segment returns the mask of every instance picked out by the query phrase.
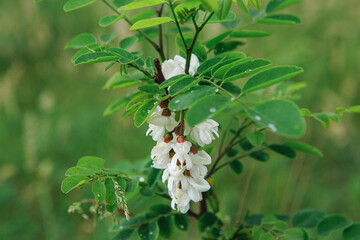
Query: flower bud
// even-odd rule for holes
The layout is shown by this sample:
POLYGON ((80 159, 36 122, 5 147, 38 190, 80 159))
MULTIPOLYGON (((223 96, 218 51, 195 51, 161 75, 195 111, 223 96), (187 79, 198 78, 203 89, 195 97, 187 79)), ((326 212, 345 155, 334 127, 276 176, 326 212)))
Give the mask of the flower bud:
POLYGON ((162 100, 164 101, 160 101, 159 106, 162 108, 168 108, 169 101, 167 100, 162 100))
POLYGON ((196 145, 194 144, 193 143, 190 149, 190 152, 194 154, 195 156, 198 152, 198 149, 196 145))
POLYGON ((179 136, 181 132, 180 126, 178 126, 173 129, 175 130, 173 130, 177 137, 178 136, 179 136))
POLYGON ((185 143, 183 142, 187 141, 186 137, 183 135, 179 135, 177 139, 177 142, 180 143, 185 143))
POLYGON ((167 143, 168 143, 173 140, 173 136, 172 133, 166 133, 164 137, 164 142, 167 143))
POLYGON ((172 158, 174 157, 175 153, 175 152, 172 148, 169 152, 169 158, 173 159, 172 158))
POLYGON ((167 116, 167 117, 171 116, 171 111, 167 108, 163 109, 161 116, 162 115, 163 116, 167 116))

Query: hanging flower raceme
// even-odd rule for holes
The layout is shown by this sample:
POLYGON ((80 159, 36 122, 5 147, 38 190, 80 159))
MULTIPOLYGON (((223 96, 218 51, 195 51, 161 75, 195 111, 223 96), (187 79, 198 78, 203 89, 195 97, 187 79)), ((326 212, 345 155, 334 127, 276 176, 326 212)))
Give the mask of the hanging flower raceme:
MULTIPOLYGON (((175 119, 175 113, 169 110, 167 100, 160 102, 160 104, 148 119, 149 127, 147 134, 151 136, 157 143, 151 151, 151 157, 153 161, 152 167, 160 169, 164 169, 162 177, 162 181, 167 183, 169 195, 172 198, 171 207, 185 214, 190 208, 190 201, 197 202, 202 201, 202 193, 209 190, 210 186, 205 177, 208 171, 206 165, 211 164, 211 157, 203 150, 199 151, 196 144, 202 147, 212 142, 218 134, 218 123, 213 120, 209 119, 197 125, 191 129, 186 123, 184 119, 177 121, 175 119), (194 143, 188 140, 189 134, 194 143)), ((166 60, 162 65, 162 72, 165 78, 168 79, 174 76, 185 73, 185 66, 186 60, 179 56, 175 56, 174 60, 166 60)), ((189 71, 190 74, 194 75, 199 65, 199 59, 192 53, 189 71)))

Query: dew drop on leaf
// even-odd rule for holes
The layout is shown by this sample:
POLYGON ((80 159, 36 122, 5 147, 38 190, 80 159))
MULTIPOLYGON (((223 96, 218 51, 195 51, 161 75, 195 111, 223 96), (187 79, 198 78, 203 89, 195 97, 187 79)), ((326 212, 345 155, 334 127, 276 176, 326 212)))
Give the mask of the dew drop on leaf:
POLYGON ((274 132, 278 131, 277 130, 277 129, 274 124, 270 123, 269 125, 268 123, 268 126, 270 129, 271 130, 274 132))
POLYGON ((216 112, 216 108, 211 108, 210 107, 209 112, 214 113, 216 112))
POLYGON ((175 103, 179 103, 180 101, 181 100, 176 100, 175 103))
POLYGON ((257 115, 256 117, 255 115, 255 119, 259 121, 261 120, 261 117, 257 115))

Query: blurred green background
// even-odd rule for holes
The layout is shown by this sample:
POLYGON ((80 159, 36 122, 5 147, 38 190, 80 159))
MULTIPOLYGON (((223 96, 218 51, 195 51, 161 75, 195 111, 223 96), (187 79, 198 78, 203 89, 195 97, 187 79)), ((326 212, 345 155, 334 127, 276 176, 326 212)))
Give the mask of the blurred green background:
MULTIPOLYGON (((110 167, 124 160, 134 161, 147 157, 154 143, 151 139, 145 136, 146 126, 136 130, 130 118, 122 121, 120 113, 107 117, 101 117, 105 107, 119 97, 124 95, 126 91, 105 91, 101 89, 104 83, 117 69, 104 71, 105 65, 91 65, 74 67, 70 60, 73 52, 63 50, 67 41, 79 33, 88 32, 98 35, 111 31, 119 31, 120 35, 115 44, 122 38, 131 35, 125 22, 118 22, 109 29, 102 29, 96 24, 100 18, 112 12, 100 3, 71 13, 63 13, 62 6, 65 1, 49 0, 36 4, 29 0, 0 1, 0 219, 0 239, 89 239, 94 237, 93 222, 67 212, 68 206, 73 202, 92 195, 90 189, 74 191, 67 195, 61 193, 60 186, 65 170, 76 163, 77 159, 85 155, 99 156, 107 160, 106 164, 110 167)), ((332 111, 339 106, 347 107, 360 104, 360 13, 360 2, 356 0, 304 0, 285 11, 301 16, 302 24, 294 26, 259 26, 259 29, 271 31, 274 36, 250 41, 240 49, 252 57, 270 59, 276 64, 293 64, 303 67, 306 71, 298 79, 306 81, 309 86, 302 92, 303 98, 298 101, 299 107, 307 107, 315 111, 332 111)), ((269 163, 256 163, 254 176, 249 191, 245 206, 252 213, 263 212, 269 214, 281 213, 292 214, 301 208, 316 208, 326 212, 346 215, 354 221, 360 221, 360 115, 345 115, 340 123, 334 124, 327 130, 314 120, 308 121, 308 132, 302 140, 314 145, 324 152, 324 158, 319 158, 300 154, 296 160, 289 160, 275 155, 269 163)), ((215 177, 215 188, 221 201, 221 215, 228 221, 234 221, 250 166, 250 160, 245 160, 244 173, 238 176, 227 169, 215 177)), ((206 40, 225 30, 220 25, 215 28, 209 26, 200 39, 206 40)), ((149 45, 145 43, 137 47, 149 49, 149 45)), ((268 137, 278 141, 282 139, 269 134, 268 137)), ((144 53, 155 55, 150 49, 144 53)))

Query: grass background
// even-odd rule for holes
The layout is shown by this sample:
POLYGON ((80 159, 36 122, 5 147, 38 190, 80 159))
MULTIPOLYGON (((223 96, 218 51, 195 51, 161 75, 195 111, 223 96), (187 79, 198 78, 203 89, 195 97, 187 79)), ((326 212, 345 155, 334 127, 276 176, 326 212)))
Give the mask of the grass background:
MULTIPOLYGON (((36 4, 29 0, 0 1, 0 223, 0 239, 106 239, 102 226, 94 228, 92 221, 67 213, 67 207, 73 202, 92 195, 90 189, 75 191, 67 195, 61 193, 60 184, 68 167, 73 166, 82 155, 102 156, 109 167, 126 160, 133 161, 147 157, 154 143, 145 134, 146 128, 135 129, 131 119, 121 120, 119 113, 108 117, 101 117, 105 107, 111 102, 124 95, 126 91, 105 91, 101 89, 105 81, 116 69, 104 72, 105 64, 74 67, 70 60, 73 52, 62 50, 67 41, 79 33, 90 32, 96 35, 111 31, 119 31, 121 38, 131 35, 125 22, 120 22, 107 29, 102 29, 97 24, 99 18, 112 13, 100 3, 71 13, 64 13, 61 8, 65 1, 49 0, 36 4)), ((294 64, 302 67, 306 70, 298 79, 307 82, 308 87, 300 93, 304 96, 297 102, 301 107, 307 107, 314 111, 332 111, 339 106, 345 107, 360 104, 360 54, 360 4, 358 0, 339 1, 335 0, 304 0, 285 11, 298 15, 302 20, 302 24, 294 26, 260 26, 256 29, 271 31, 274 35, 267 38, 251 40, 239 49, 252 57, 270 59, 276 64, 294 64)), ((292 214, 302 208, 315 208, 331 213, 345 215, 355 221, 360 221, 360 149, 360 115, 345 115, 340 122, 326 129, 314 121, 308 121, 308 131, 302 140, 314 145, 324 152, 324 158, 319 158, 300 154, 296 160, 290 160, 274 155, 269 163, 256 163, 254 176, 250 186, 245 206, 253 213, 263 212, 267 214, 283 213, 292 214)), ((215 178, 215 188, 221 201, 222 210, 220 215, 232 222, 236 215, 247 175, 251 166, 250 160, 245 160, 244 173, 238 176, 226 169, 215 178)), ((206 40, 226 30, 220 26, 206 28, 200 40, 206 40)), ((137 48, 145 50, 145 55, 155 55, 146 43, 137 48)), ((267 137, 279 142, 283 140, 269 133, 267 137)), ((135 209, 142 208, 133 203, 135 209)))

